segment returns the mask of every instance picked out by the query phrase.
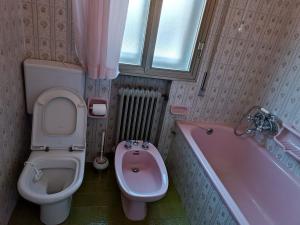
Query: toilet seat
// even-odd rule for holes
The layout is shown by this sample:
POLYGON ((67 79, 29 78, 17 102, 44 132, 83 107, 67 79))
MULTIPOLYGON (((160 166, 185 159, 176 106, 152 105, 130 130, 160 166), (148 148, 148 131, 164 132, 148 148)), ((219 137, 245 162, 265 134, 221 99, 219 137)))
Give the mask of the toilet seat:
POLYGON ((32 133, 31 142, 31 150, 44 150, 48 149, 63 150, 69 149, 76 150, 85 150, 86 145, 85 141, 86 129, 86 121, 87 111, 85 103, 82 97, 77 94, 70 89, 62 88, 52 88, 43 92, 38 98, 35 103, 34 108, 32 133))

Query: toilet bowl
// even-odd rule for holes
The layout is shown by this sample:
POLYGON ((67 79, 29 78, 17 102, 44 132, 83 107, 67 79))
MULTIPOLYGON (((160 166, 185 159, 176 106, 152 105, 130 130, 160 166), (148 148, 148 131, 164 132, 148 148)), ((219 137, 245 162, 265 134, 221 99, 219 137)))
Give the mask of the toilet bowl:
POLYGON ((123 140, 117 147, 115 155, 115 170, 118 184, 121 191, 121 197, 123 210, 128 219, 136 221, 145 219, 147 211, 146 203, 156 201, 165 196, 168 188, 168 177, 166 168, 164 162, 155 146, 150 143, 145 146, 142 141, 135 141, 131 146, 123 140))
POLYGON ((58 224, 64 221, 68 217, 70 209, 72 195, 80 186, 83 180, 84 166, 84 152, 73 152, 57 150, 51 150, 45 156, 45 152, 32 152, 28 160, 27 160, 18 182, 18 188, 19 192, 23 198, 36 204, 40 205, 40 219, 45 224, 58 224), (37 174, 36 170, 40 171, 41 176, 37 178, 37 174))
POLYGON ((40 218, 43 223, 47 225, 53 225, 62 223, 68 217, 70 210, 72 196, 78 189, 82 183, 84 174, 85 152, 86 117, 87 111, 84 100, 78 95, 70 90, 62 88, 52 88, 43 92, 38 98, 35 103, 33 117, 33 121, 31 143, 31 154, 26 162, 18 181, 18 190, 21 196, 29 201, 40 205, 40 218))

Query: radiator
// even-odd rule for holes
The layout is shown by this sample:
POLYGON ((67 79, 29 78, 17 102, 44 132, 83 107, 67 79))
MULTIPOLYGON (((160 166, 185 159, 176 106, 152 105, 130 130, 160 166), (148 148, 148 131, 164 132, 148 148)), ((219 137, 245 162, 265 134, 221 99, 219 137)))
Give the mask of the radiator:
POLYGON ((162 96, 159 91, 142 89, 130 88, 120 88, 119 91, 120 98, 119 105, 118 117, 116 143, 118 143, 121 141, 130 139, 135 140, 146 140, 154 143, 157 135, 157 131, 159 123, 160 115, 162 108, 162 96))

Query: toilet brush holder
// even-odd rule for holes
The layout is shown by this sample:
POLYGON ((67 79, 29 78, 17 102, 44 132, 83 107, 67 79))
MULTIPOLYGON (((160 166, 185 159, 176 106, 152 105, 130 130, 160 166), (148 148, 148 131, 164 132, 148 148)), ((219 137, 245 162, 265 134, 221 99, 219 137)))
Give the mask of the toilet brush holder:
POLYGON ((103 156, 101 159, 101 157, 97 157, 94 159, 93 164, 94 168, 98 170, 104 170, 109 166, 109 162, 107 158, 103 156))
POLYGON ((101 148, 100 152, 100 156, 95 158, 93 162, 93 164, 94 168, 98 170, 102 170, 106 169, 109 165, 109 163, 108 159, 104 156, 103 157, 104 151, 104 144, 105 136, 105 132, 103 132, 102 135, 101 148))

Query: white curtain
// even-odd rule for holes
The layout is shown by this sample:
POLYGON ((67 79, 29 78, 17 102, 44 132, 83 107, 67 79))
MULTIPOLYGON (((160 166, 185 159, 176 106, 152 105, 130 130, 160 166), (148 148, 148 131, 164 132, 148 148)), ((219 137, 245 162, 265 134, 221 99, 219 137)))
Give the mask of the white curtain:
POLYGON ((93 79, 113 79, 117 77, 119 73, 119 61, 125 25, 128 6, 128 0, 73 0, 73 20, 75 35, 75 46, 78 57, 81 64, 86 70, 89 77, 93 79))

